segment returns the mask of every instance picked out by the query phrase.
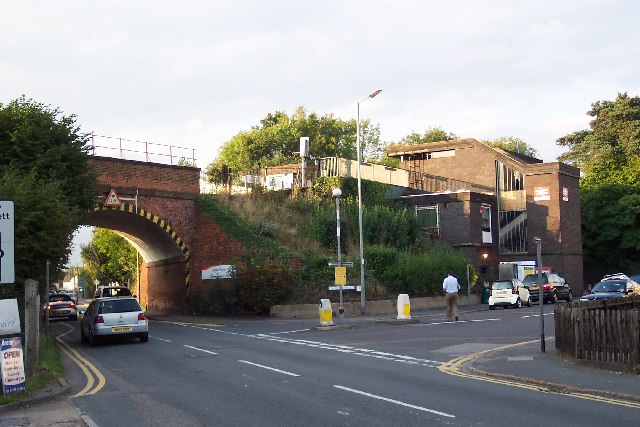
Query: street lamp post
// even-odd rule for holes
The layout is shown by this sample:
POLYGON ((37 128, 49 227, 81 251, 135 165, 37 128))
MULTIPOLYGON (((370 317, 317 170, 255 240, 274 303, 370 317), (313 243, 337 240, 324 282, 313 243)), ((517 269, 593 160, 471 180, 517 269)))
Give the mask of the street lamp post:
POLYGON ((379 94, 382 90, 378 89, 357 103, 357 140, 356 138, 357 146, 357 177, 358 199, 359 238, 360 273, 361 314, 365 313, 366 302, 365 291, 364 270, 365 264, 363 252, 363 228, 362 205, 361 174, 361 147, 360 124, 360 103, 365 101, 370 98, 373 98, 379 94))
MULTIPOLYGON (((336 188, 332 191, 332 195, 335 199, 336 205, 337 231, 337 256, 338 266, 342 267, 341 247, 340 218, 340 198, 342 193, 340 188, 336 188)), ((340 324, 344 324, 344 317, 343 294, 342 285, 339 285, 339 320, 340 324)))

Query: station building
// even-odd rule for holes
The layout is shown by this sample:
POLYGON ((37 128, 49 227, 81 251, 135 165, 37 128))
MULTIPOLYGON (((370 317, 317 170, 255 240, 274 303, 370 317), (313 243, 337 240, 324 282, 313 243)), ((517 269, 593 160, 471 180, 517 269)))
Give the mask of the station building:
POLYGON ((453 140, 413 145, 393 146, 387 149, 387 156, 400 159, 399 170, 407 170, 409 191, 396 198, 416 214, 425 233, 433 239, 442 239, 465 253, 484 280, 497 279, 500 263, 531 262, 537 259, 537 239, 540 239, 543 268, 549 268, 566 279, 575 295, 581 295, 584 289, 579 186, 580 170, 560 162, 545 163, 538 159, 486 145, 474 139, 453 140))

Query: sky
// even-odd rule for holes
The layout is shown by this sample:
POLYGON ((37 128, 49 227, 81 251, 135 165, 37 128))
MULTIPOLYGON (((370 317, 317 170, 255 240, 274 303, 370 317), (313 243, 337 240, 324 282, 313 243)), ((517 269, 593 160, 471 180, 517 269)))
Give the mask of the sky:
POLYGON ((554 161, 564 151, 555 140, 572 132, 588 128, 590 105, 598 100, 613 100, 619 92, 640 96, 640 3, 636 0, 583 1, 431 0, 308 0, 150 1, 10 0, 3 3, 0 21, 0 103, 6 104, 22 95, 75 117, 81 131, 107 137, 98 139, 106 144, 120 138, 157 144, 158 153, 175 146, 203 168, 215 159, 220 146, 241 131, 250 129, 269 113, 283 111, 290 115, 299 105, 320 115, 331 114, 344 120, 355 119, 360 100, 360 116, 380 126, 382 141, 396 142, 412 132, 424 133, 428 128, 439 127, 462 138, 485 140, 508 136, 520 138, 536 149, 544 161, 554 161), (366 99, 376 89, 383 89, 376 98, 366 99))

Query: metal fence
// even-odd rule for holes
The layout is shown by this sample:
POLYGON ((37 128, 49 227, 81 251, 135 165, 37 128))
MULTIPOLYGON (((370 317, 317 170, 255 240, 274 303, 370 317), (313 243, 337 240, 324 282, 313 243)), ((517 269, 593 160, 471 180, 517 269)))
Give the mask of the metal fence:
POLYGON ((192 166, 196 167, 196 154, 195 149, 173 145, 162 144, 119 137, 115 137, 100 135, 91 133, 91 154, 106 157, 113 157, 123 159, 174 165, 192 166))
POLYGON ((606 367, 617 369, 628 369, 632 368, 640 363, 640 317, 639 313, 640 303, 640 297, 632 297, 609 301, 577 302, 570 304, 556 305, 554 310, 555 324, 556 348, 560 351, 577 359, 606 367))

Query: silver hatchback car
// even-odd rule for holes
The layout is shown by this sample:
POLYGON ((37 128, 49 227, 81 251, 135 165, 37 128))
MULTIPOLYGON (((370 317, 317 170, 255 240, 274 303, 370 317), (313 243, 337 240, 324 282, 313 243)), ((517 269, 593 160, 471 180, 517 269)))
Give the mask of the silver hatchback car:
POLYGON ((132 297, 112 297, 110 298, 101 298, 93 300, 87 308, 81 321, 80 333, 83 342, 88 341, 91 346, 96 345, 99 339, 111 336, 120 337, 134 337, 139 338, 140 342, 148 342, 148 321, 141 307, 136 299, 132 297))

